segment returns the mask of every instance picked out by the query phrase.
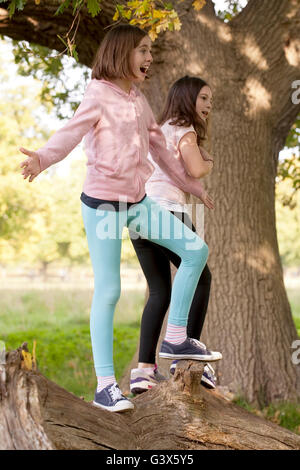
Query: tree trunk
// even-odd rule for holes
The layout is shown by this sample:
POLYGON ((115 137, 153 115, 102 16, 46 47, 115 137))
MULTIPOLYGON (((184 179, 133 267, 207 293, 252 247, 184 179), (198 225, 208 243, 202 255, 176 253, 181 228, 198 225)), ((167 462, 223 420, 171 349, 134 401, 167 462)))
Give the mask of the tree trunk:
MULTIPOLYGON (((211 299, 202 339, 210 348, 222 351, 224 359, 218 363, 219 384, 229 386, 232 391, 242 395, 250 401, 263 404, 276 400, 294 400, 299 396, 300 370, 291 361, 291 346, 297 336, 285 290, 276 234, 274 185, 279 151, 284 144, 288 132, 300 110, 300 106, 291 102, 292 82, 299 78, 300 0, 275 0, 271 1, 250 0, 242 12, 231 22, 225 23, 216 17, 211 0, 206 0, 206 5, 199 13, 192 9, 192 0, 174 1, 182 22, 182 31, 162 34, 153 45, 154 57, 151 80, 145 84, 144 90, 156 114, 162 107, 162 101, 171 83, 186 73, 203 77, 212 87, 215 105, 212 114, 212 152, 215 157, 214 172, 204 181, 215 202, 215 211, 206 211, 206 238, 210 251, 208 263, 213 277, 211 299)), ((68 30, 70 23, 70 12, 52 19, 53 10, 59 2, 52 0, 37 6, 29 0, 25 8, 10 21, 4 9, 0 9, 0 32, 16 39, 29 39, 59 49, 60 45, 56 35, 68 30)), ((77 40, 77 47, 80 60, 89 65, 104 31, 103 27, 111 23, 112 2, 103 2, 105 6, 102 14, 92 20, 83 9, 77 40)))
MULTIPOLYGON (((261 406, 276 400, 297 400, 300 389, 300 370, 291 361, 291 346, 297 335, 285 289, 276 233, 275 212, 275 179, 277 171, 278 152, 282 148, 288 131, 300 110, 300 106, 292 105, 290 98, 291 82, 296 79, 295 67, 289 66, 282 56, 284 41, 289 37, 292 45, 294 30, 287 32, 288 12, 296 23, 296 7, 300 2, 290 2, 290 10, 286 2, 260 2, 252 0, 240 16, 230 24, 225 24, 216 18, 210 2, 197 15, 183 4, 182 30, 175 34, 168 33, 162 45, 158 44, 160 62, 151 82, 147 84, 152 107, 158 111, 162 104, 156 99, 161 89, 165 93, 172 82, 185 73, 202 77, 211 85, 214 98, 212 117, 212 153, 215 157, 214 171, 205 180, 206 187, 215 200, 214 211, 205 210, 205 238, 210 249, 208 264, 212 273, 211 299, 201 339, 212 349, 223 352, 223 360, 217 363, 217 373, 220 385, 226 385, 235 393, 261 406), (265 13, 270 21, 277 19, 278 24, 266 33, 265 13), (285 27, 279 23, 279 17, 286 17, 285 27), (271 11, 263 11, 267 3, 271 11), (241 21, 247 14, 247 24, 241 21), (288 75, 283 84, 283 72, 288 75), (261 39, 262 29, 266 37, 261 39), (279 87, 282 95, 278 96, 279 87)), ((300 70, 298 57, 298 75, 300 70)), ((197 204, 196 198, 191 199, 197 204)))
POLYGON ((123 414, 112 413, 101 410, 69 393, 36 371, 27 369, 32 367, 32 359, 27 354, 26 363, 22 355, 26 354, 26 345, 6 355, 6 364, 1 364, 0 383, 0 450, 89 450, 154 450, 243 449, 276 449, 285 450, 300 449, 300 436, 252 414, 229 402, 213 391, 210 391, 199 385, 203 366, 199 363, 183 360, 179 365, 174 378, 150 391, 134 399, 135 409, 123 414))
POLYGON ((50 263, 51 262, 45 261, 41 261, 40 273, 39 273, 41 277, 43 282, 47 282, 48 274, 48 267, 50 263))

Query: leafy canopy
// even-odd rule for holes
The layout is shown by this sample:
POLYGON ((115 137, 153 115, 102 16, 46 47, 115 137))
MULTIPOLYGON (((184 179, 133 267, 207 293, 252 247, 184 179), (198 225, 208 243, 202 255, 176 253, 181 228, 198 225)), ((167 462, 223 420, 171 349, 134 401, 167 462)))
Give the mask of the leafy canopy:
MULTIPOLYGON (((29 44, 23 41, 14 41, 14 49, 15 61, 19 66, 19 74, 24 75, 31 75, 39 79, 43 78, 43 85, 41 93, 41 101, 45 106, 54 104, 58 109, 66 109, 62 105, 67 103, 68 112, 58 111, 58 118, 70 117, 78 105, 80 100, 74 96, 74 92, 81 91, 89 77, 89 70, 78 63, 75 39, 80 19, 80 11, 85 7, 91 16, 95 17, 101 13, 102 0, 62 0, 54 15, 62 14, 67 8, 72 8, 74 19, 68 32, 63 36, 58 36, 66 48, 59 54, 39 45, 29 44), (70 98, 70 90, 67 85, 66 74, 65 76, 63 53, 67 53, 77 61, 72 64, 72 68, 80 68, 81 75, 77 83, 72 82, 73 98, 70 98)), ((164 31, 179 31, 181 27, 179 15, 175 10, 171 1, 133 0, 127 0, 122 4, 116 3, 115 11, 112 19, 115 23, 125 19, 129 24, 136 25, 146 30, 153 41, 164 31)), ((300 115, 292 127, 286 141, 286 147, 299 149, 294 154, 279 163, 277 181, 283 181, 287 179, 292 180, 293 194, 284 199, 284 204, 293 206, 293 196, 300 187, 300 156, 299 152, 300 134, 300 115)), ((229 21, 242 10, 242 0, 224 0, 225 9, 217 12, 218 16, 225 22, 229 21)), ((9 0, 8 5, 8 12, 12 17, 16 10, 23 10, 28 0, 9 0)), ((206 0, 194 0, 193 6, 196 11, 200 10, 206 5, 206 0)), ((40 0, 35 0, 36 5, 40 5, 40 0)), ((0 0, 0 4, 3 2, 7 0, 0 0)))

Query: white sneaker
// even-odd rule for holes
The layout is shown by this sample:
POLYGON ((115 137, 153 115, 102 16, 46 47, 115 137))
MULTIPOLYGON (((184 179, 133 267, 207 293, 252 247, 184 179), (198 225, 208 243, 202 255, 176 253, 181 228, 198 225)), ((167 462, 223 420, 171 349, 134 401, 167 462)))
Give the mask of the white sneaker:
POLYGON ((131 371, 130 388, 131 392, 135 394, 139 394, 144 392, 156 386, 160 382, 161 382, 167 379, 158 371, 157 367, 155 367, 152 373, 149 374, 146 370, 142 369, 132 369, 131 371))
POLYGON ((179 344, 170 343, 165 340, 162 342, 161 349, 159 353, 159 357, 170 359, 187 359, 198 360, 204 362, 213 362, 222 359, 222 355, 220 352, 212 351, 208 350, 204 344, 197 340, 193 338, 187 337, 185 341, 179 344))
POLYGON ((115 383, 107 386, 99 392, 95 391, 95 398, 93 402, 93 405, 106 410, 113 412, 117 412, 126 411, 134 408, 133 403, 129 400, 122 394, 120 389, 117 383, 115 383))

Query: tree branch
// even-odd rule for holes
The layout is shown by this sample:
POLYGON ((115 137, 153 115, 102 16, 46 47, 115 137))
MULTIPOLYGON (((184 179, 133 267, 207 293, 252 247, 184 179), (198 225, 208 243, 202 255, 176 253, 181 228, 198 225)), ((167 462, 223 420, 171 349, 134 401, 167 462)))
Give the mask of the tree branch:
POLYGON ((6 374, 4 381, 0 374, 0 387, 5 391, 0 397, 0 418, 1 436, 0 449, 5 450, 19 449, 26 450, 104 450, 171 449, 175 450, 228 449, 300 449, 300 436, 250 413, 225 399, 221 394, 206 389, 199 384, 203 371, 203 364, 192 361, 180 361, 174 377, 151 390, 134 399, 135 409, 124 414, 112 413, 97 408, 71 394, 46 378, 39 372, 26 368, 19 350, 7 353, 6 363, 3 367, 6 374))
POLYGON ((294 72, 293 76, 296 77, 300 70, 300 57, 299 53, 300 41, 300 0, 273 0, 272 2, 257 0, 249 0, 248 4, 240 14, 232 20, 231 25, 235 33, 240 34, 245 38, 242 46, 245 51, 245 41, 248 41, 248 49, 251 49, 251 40, 253 47, 253 53, 256 45, 257 52, 261 59, 261 67, 272 73, 280 67, 282 72, 294 72), (279 60, 277 56, 281 56, 279 60), (285 71, 281 68, 284 67, 285 71))
POLYGON ((212 0, 206 0, 206 3, 202 10, 202 11, 204 10, 206 14, 212 16, 216 17, 215 9, 214 8, 214 4, 212 0))
POLYGON ((280 129, 282 133, 277 146, 282 147, 288 132, 296 117, 298 112, 291 100, 292 83, 300 77, 300 0, 275 0, 271 2, 258 0, 250 0, 242 12, 231 21, 232 34, 236 42, 236 54, 245 72, 244 77, 247 88, 252 87, 252 94, 257 96, 256 100, 262 99, 268 119, 272 119, 275 129, 280 129))
MULTIPOLYGON (((185 1, 179 0, 173 0, 174 9, 180 14, 185 11, 191 11, 195 12, 196 11, 193 5, 194 1, 195 0, 183 0, 185 1)), ((214 4, 212 0, 206 0, 205 4, 200 11, 205 13, 207 15, 212 16, 216 16, 214 6, 214 4)))
MULTIPOLYGON (((6 4, 1 4, 0 13, 0 34, 5 35, 16 40, 25 40, 42 45, 61 52, 65 47, 58 37, 58 35, 63 37, 69 30, 74 18, 72 12, 72 8, 67 9, 63 14, 53 15, 61 3, 57 0, 48 1, 36 6, 34 0, 28 0, 24 9, 20 12, 16 12, 10 20, 7 9, 3 8, 6 4)), ((105 28, 113 23, 112 19, 114 11, 114 5, 113 1, 104 1, 101 13, 93 19, 85 7, 81 9, 81 18, 75 39, 80 63, 91 66, 94 55, 99 45, 105 34, 105 28)))

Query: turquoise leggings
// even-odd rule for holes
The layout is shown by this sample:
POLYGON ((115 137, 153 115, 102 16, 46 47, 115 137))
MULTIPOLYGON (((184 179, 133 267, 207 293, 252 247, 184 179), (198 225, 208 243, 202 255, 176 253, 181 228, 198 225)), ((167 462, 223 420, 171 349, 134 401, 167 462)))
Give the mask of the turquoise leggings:
POLYGON ((94 292, 91 310, 90 323, 92 346, 96 376, 107 376, 114 375, 113 358, 113 320, 115 308, 121 293, 120 271, 122 232, 125 226, 137 234, 169 249, 177 254, 182 260, 175 277, 173 284, 168 322, 178 326, 186 326, 191 304, 200 275, 207 261, 208 253, 208 247, 204 241, 170 212, 162 208, 147 196, 143 201, 132 206, 128 209, 117 212, 113 210, 102 210, 103 206, 97 209, 92 209, 82 202, 82 213, 94 275, 94 292))

